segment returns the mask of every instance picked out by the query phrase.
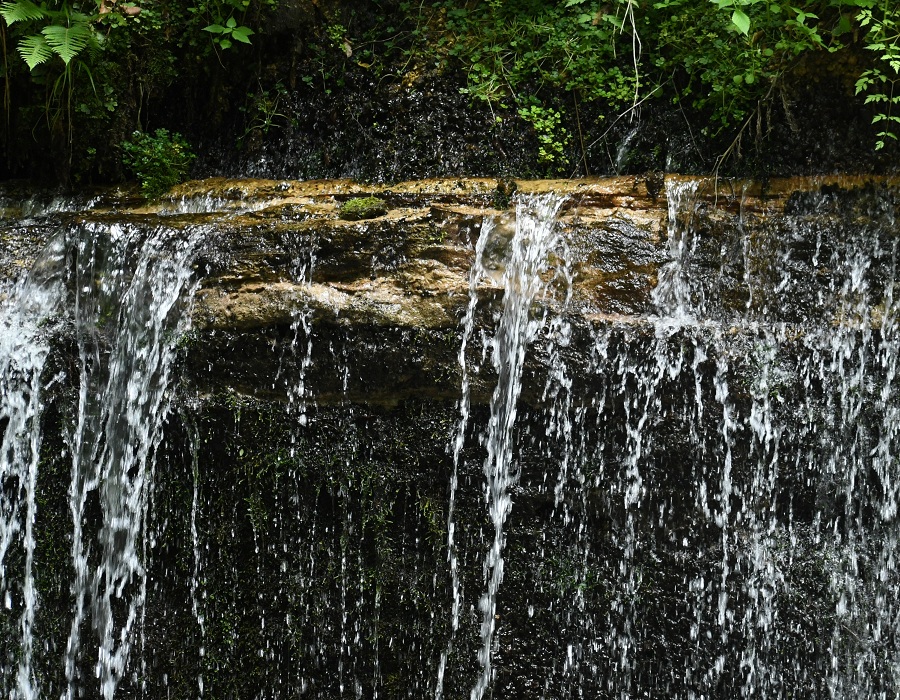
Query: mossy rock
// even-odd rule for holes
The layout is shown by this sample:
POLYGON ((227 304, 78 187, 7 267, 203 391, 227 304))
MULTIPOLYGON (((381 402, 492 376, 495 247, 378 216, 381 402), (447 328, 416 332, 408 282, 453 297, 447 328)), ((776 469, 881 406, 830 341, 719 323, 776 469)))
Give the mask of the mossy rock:
POLYGON ((372 219, 383 215, 387 213, 388 209, 386 202, 376 197, 366 197, 362 198, 354 198, 347 201, 341 205, 339 212, 342 219, 354 221, 368 219, 372 219))

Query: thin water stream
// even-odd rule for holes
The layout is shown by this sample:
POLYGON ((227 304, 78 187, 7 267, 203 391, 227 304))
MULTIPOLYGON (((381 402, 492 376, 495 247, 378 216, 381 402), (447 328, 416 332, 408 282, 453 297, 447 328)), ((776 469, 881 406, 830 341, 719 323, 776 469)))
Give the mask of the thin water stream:
MULTIPOLYGON (((484 463, 486 481, 485 496, 493 529, 493 538, 484 559, 485 590, 480 600, 482 645, 478 655, 481 673, 470 695, 471 700, 481 700, 491 684, 493 644, 497 612, 497 599, 503 579, 505 538, 504 525, 512 507, 512 488, 519 478, 513 434, 515 426, 525 357, 528 347, 542 328, 546 319, 541 311, 535 319, 532 306, 548 288, 542 276, 546 269, 548 255, 559 240, 555 225, 556 215, 563 201, 560 197, 551 196, 540 198, 520 198, 516 205, 516 223, 501 281, 504 294, 499 322, 492 341, 492 362, 498 379, 490 404, 490 417, 483 437, 487 453, 484 463)), ((484 262, 476 247, 476 268, 484 262)))

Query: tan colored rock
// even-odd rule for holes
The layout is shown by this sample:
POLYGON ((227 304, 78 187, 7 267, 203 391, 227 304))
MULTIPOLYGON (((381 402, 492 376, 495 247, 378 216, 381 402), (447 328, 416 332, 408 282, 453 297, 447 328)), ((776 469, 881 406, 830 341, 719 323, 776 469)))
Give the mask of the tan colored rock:
MULTIPOLYGON (((202 278, 194 309, 195 329, 243 331, 291 324, 305 309, 326 323, 429 328, 456 328, 468 300, 468 276, 481 226, 488 216, 497 220, 491 251, 495 273, 482 283, 479 293, 486 301, 498 297, 504 247, 514 229, 514 209, 496 211, 497 180, 488 178, 441 178, 393 184, 365 184, 342 180, 286 181, 213 178, 179 185, 157 204, 137 202, 120 192, 99 198, 91 210, 76 215, 85 220, 100 219, 174 228, 201 226, 208 231, 196 267, 202 278), (341 203, 352 197, 372 195, 387 202, 387 214, 366 221, 343 221, 337 216, 341 203)), ((548 260, 550 269, 566 266, 573 282, 571 310, 587 319, 637 319, 654 311, 651 294, 668 256, 669 216, 667 197, 644 177, 624 176, 611 178, 516 181, 517 191, 525 195, 553 192, 567 196, 558 222, 568 249, 564 259, 548 260)), ((781 303, 777 294, 779 244, 786 237, 779 221, 789 205, 803 216, 804 198, 823 196, 835 188, 896 187, 900 178, 834 177, 784 179, 753 183, 709 178, 699 181, 693 268, 717 284, 716 303, 742 311, 749 302, 770 308, 781 303), (737 246, 733 234, 739 219, 746 233, 744 247, 737 246)), ((1 269, 10 277, 30 262, 17 244, 1 269)), ((808 272, 811 279, 826 279, 831 273, 823 263, 808 272)), ((667 175, 669 184, 685 179, 667 175)))

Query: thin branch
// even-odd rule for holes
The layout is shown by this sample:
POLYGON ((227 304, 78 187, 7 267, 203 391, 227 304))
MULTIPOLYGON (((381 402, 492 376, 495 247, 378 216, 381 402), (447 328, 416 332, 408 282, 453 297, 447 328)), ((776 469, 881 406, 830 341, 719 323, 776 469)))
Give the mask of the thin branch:
POLYGON ((576 113, 576 121, 582 153, 582 160, 584 167, 584 172, 586 177, 590 176, 586 155, 584 140, 580 120, 580 111, 578 102, 577 91, 573 90, 573 95, 576 113))
POLYGON ((646 101, 651 98, 651 94, 648 94, 637 103, 627 108, 626 110, 619 114, 609 127, 596 139, 587 146, 585 150, 589 150, 598 143, 603 140, 621 119, 631 114, 646 101))

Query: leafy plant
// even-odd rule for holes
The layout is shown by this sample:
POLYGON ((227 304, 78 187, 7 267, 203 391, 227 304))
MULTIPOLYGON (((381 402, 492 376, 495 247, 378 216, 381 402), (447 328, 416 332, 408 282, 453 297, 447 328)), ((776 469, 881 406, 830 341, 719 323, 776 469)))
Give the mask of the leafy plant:
POLYGON ((880 8, 863 8, 858 17, 860 26, 868 29, 865 48, 876 54, 876 62, 873 67, 863 72, 856 84, 856 94, 866 93, 865 104, 875 103, 880 108, 873 118, 872 124, 881 124, 881 131, 877 132, 876 151, 884 148, 887 139, 897 140, 900 122, 900 116, 895 109, 895 105, 900 105, 900 9, 895 9, 885 0, 880 8))
POLYGON ((823 32, 817 14, 812 11, 810 2, 784 5, 774 0, 710 0, 705 6, 693 0, 666 0, 653 6, 664 14, 658 24, 660 48, 656 61, 660 82, 671 81, 680 84, 679 99, 687 101, 690 106, 710 114, 710 123, 702 132, 710 137, 746 123, 750 117, 759 115, 761 106, 769 100, 785 74, 802 54, 815 50, 835 50, 842 45, 831 32, 823 32), (709 4, 716 8, 711 14, 709 4))
POLYGON ((158 198, 173 186, 185 180, 191 164, 195 157, 185 139, 178 133, 170 133, 165 129, 157 129, 153 135, 137 131, 132 134, 132 140, 122 143, 124 165, 131 169, 140 181, 143 194, 150 199, 158 198))
POLYGON ((555 166, 564 166, 568 161, 565 151, 571 140, 571 134, 562 127, 562 115, 559 110, 542 106, 538 104, 533 104, 518 110, 519 115, 533 126, 539 143, 538 161, 543 164, 555 166))
POLYGON ((247 138, 253 134, 266 135, 272 128, 279 128, 285 123, 290 123, 290 117, 282 111, 281 102, 288 96, 288 90, 282 82, 278 81, 271 90, 260 88, 257 93, 247 93, 248 104, 240 109, 247 117, 247 125, 244 132, 237 140, 238 146, 242 146, 247 138))
POLYGON ((67 66, 71 61, 88 48, 98 50, 102 43, 102 36, 92 27, 98 16, 90 16, 74 9, 65 1, 58 10, 51 10, 43 6, 39 7, 29 0, 9 0, 0 4, 0 14, 10 27, 17 23, 25 24, 31 32, 21 37, 16 49, 31 71, 56 56, 67 66))
MULTIPOLYGON (((561 110, 554 109, 562 94, 571 93, 575 107, 594 102, 609 110, 634 110, 646 99, 666 94, 673 103, 696 110, 704 124, 700 132, 709 137, 736 132, 736 142, 754 118, 760 124, 775 96, 779 96, 785 77, 805 55, 817 51, 835 52, 864 33, 866 46, 879 57, 862 75, 857 91, 867 94, 867 102, 885 106, 874 119, 885 124, 877 145, 881 148, 900 118, 893 105, 900 103, 900 49, 900 4, 893 0, 572 0, 549 2, 538 0, 487 0, 477 3, 446 0, 435 5, 444 24, 444 34, 430 42, 438 47, 436 52, 461 62, 468 78, 464 92, 501 110, 511 107, 535 128, 541 145, 540 162, 560 164, 565 140, 561 110)), ((434 16, 418 24, 434 25, 434 16)))
POLYGON ((249 37, 255 33, 251 28, 242 25, 238 25, 234 17, 230 16, 224 25, 216 23, 204 27, 203 31, 209 32, 215 35, 212 40, 223 50, 230 48, 234 43, 230 39, 246 44, 251 44, 249 37))

